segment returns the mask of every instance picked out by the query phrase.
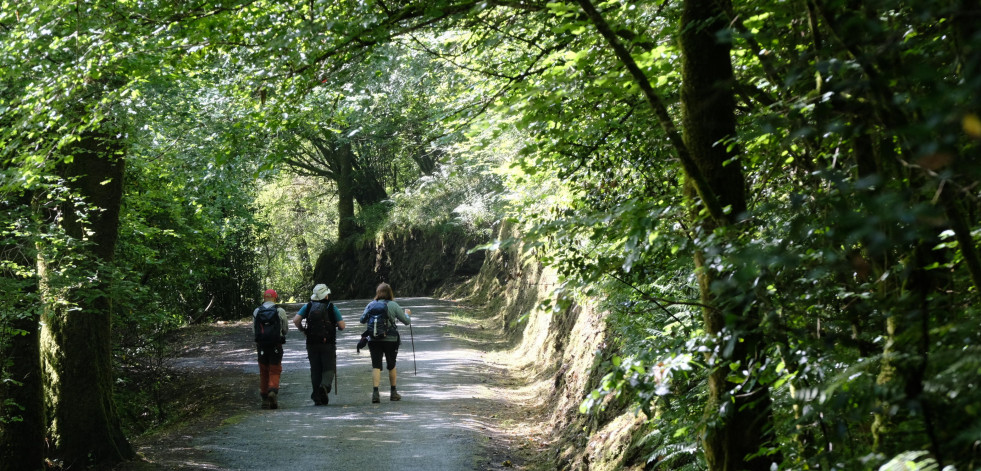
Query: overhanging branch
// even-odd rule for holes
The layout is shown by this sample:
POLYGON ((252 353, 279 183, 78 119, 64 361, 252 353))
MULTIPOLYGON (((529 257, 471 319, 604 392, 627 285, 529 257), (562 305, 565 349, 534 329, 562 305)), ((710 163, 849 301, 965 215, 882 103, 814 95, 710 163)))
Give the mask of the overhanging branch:
POLYGON ((656 92, 648 79, 641 69, 606 21, 589 0, 577 0, 590 20, 608 43, 616 55, 628 70, 635 81, 641 89, 647 101, 652 108, 659 123, 675 150, 686 174, 691 179, 695 189, 712 218, 721 225, 726 225, 727 217, 714 192, 709 186, 705 177, 697 165, 669 113, 666 106, 656 92))

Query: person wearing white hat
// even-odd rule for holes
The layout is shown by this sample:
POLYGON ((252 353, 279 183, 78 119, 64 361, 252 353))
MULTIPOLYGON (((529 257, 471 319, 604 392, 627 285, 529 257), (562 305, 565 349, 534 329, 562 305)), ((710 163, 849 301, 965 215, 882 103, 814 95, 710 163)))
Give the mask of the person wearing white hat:
POLYGON ((309 302, 301 308, 293 320, 294 325, 306 336, 306 347, 311 370, 311 381, 313 389, 311 397, 315 405, 327 405, 329 401, 329 394, 336 371, 336 331, 345 329, 345 324, 338 309, 329 301, 330 289, 324 284, 317 284, 314 288, 309 302))

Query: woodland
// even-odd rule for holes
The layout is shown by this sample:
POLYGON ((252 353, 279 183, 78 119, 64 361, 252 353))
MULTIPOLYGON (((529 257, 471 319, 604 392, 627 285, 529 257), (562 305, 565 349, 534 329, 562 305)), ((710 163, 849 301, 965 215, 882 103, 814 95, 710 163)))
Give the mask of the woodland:
POLYGON ((129 439, 169 420, 157 397, 165 379, 155 375, 168 334, 186 325, 244 318, 267 286, 300 300, 334 257, 387 235, 422 234, 433 240, 465 237, 477 253, 522 244, 528 255, 561 275, 554 310, 585 301, 602 306, 611 350, 595 388, 582 399, 582 415, 619 403, 647 414, 642 438, 632 445, 641 469, 739 470, 832 469, 966 470, 981 467, 981 255, 977 249, 981 228, 981 4, 975 0, 612 0, 72 0, 0 1, 0 415, 0 469, 73 469, 108 466, 135 457, 129 439))

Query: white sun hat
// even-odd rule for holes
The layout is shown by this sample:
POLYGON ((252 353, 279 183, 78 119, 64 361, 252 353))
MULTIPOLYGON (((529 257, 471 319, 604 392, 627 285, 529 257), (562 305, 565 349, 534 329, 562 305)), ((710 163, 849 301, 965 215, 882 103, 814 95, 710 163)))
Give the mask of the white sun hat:
POLYGON ((325 299, 332 291, 324 284, 317 284, 313 289, 313 294, 312 292, 311 300, 315 301, 319 301, 325 299))

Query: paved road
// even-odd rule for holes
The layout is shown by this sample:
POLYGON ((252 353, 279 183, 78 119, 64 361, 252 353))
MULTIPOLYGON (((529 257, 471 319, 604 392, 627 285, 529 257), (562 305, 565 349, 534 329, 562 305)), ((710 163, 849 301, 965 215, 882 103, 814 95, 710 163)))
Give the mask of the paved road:
MULTIPOLYGON (((267 469, 312 470, 317 469, 374 471, 397 470, 464 470, 497 468, 491 461, 486 430, 492 426, 487 412, 507 405, 495 397, 484 384, 493 371, 465 339, 449 336, 446 327, 455 308, 452 303, 428 298, 398 299, 402 306, 412 310, 417 375, 413 375, 413 358, 408 327, 399 325, 403 340, 398 359, 400 402, 388 401, 388 378, 383 373, 380 404, 370 404, 371 386, 370 359, 366 349, 359 355, 354 352, 362 327, 357 321, 368 300, 336 302, 348 327, 338 337, 339 390, 330 394, 330 406, 316 408, 309 398, 311 391, 308 364, 301 334, 292 328, 286 347, 278 410, 261 410, 257 392, 255 411, 235 418, 219 428, 195 434, 190 447, 206 452, 206 462, 195 463, 202 469, 267 469)), ((259 375, 253 351, 242 351, 241 369, 259 375)))

